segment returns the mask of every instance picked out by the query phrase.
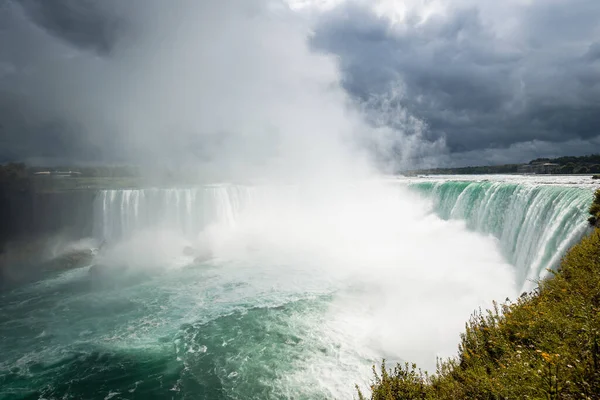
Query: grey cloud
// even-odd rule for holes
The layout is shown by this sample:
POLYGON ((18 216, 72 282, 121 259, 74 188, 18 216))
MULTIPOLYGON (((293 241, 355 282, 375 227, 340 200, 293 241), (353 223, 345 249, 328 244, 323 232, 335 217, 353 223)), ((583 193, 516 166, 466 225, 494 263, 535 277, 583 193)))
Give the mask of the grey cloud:
MULTIPOLYGON (((317 132, 363 125, 352 118, 339 124, 337 104, 347 100, 337 89, 338 74, 330 61, 330 54, 336 55, 344 88, 367 109, 375 126, 388 125, 395 129, 377 132, 382 137, 369 144, 390 158, 410 156, 424 163, 483 163, 523 161, 552 153, 600 151, 600 20, 600 3, 594 0, 548 1, 536 0, 527 5, 496 4, 498 15, 488 9, 491 2, 456 0, 446 13, 425 20, 411 13, 401 25, 394 25, 359 2, 348 2, 320 15, 312 36, 312 47, 326 54, 321 57, 306 53, 303 34, 286 29, 288 15, 280 10, 281 22, 265 16, 265 0, 216 2, 184 0, 174 2, 132 0, 5 0, 0 7, 0 161, 22 159, 123 161, 142 154, 164 163, 175 158, 226 159, 233 163, 249 158, 260 161, 274 155, 282 137, 277 132, 287 129, 301 139, 306 131, 317 132), (311 117, 296 115, 305 108, 311 117), (332 88, 323 97, 321 86, 332 88)), ((299 147, 312 148, 307 138, 299 147)))
MULTIPOLYGON (((0 10, 0 161, 25 160, 32 158, 67 162, 76 154, 80 160, 97 160, 102 148, 112 155, 112 160, 122 159, 116 139, 107 125, 102 128, 103 135, 81 135, 86 128, 85 123, 72 116, 77 105, 84 107, 84 97, 101 96, 94 90, 95 84, 83 84, 82 68, 95 65, 93 60, 100 60, 110 48, 105 35, 98 30, 107 16, 94 6, 95 2, 81 2, 76 6, 73 2, 25 0, 18 1, 4 1, 0 10), (86 91, 85 95, 71 96, 79 90, 86 91)), ((91 76, 99 76, 93 68, 89 70, 91 76)), ((108 1, 101 4, 109 5, 108 1)))
POLYGON ((41 28, 53 35, 74 45, 104 54, 109 53, 114 46, 119 36, 119 31, 123 29, 123 23, 114 12, 114 5, 112 1, 99 2, 95 0, 63 0, 59 1, 37 0, 21 0, 20 3, 28 16, 41 28))
MULTIPOLYGON (((509 149, 516 144, 537 141, 554 144, 557 149, 567 140, 590 140, 600 135, 600 69, 597 38, 600 33, 600 3, 593 0, 578 0, 574 2, 534 2, 529 6, 514 10, 514 22, 508 34, 499 34, 499 27, 489 21, 493 16, 485 15, 476 2, 451 9, 447 14, 434 16, 424 21, 416 16, 410 16, 399 26, 394 26, 386 18, 377 16, 369 9, 357 3, 350 3, 340 6, 323 16, 313 41, 314 47, 338 54, 345 76, 344 81, 348 90, 364 101, 374 94, 382 95, 396 81, 402 82, 405 92, 400 103, 429 126, 428 136, 431 140, 444 137, 451 153, 459 154, 487 149, 509 149)), ((597 143, 591 140, 587 152, 600 151, 597 143)), ((525 161, 515 150, 513 160, 525 161)), ((488 163, 490 158, 482 156, 479 162, 488 163)), ((549 150, 545 145, 540 152, 549 150)))
MULTIPOLYGON (((399 141, 404 133, 369 127, 348 100, 348 96, 339 83, 339 72, 332 56, 313 52, 306 41, 311 32, 309 23, 275 1, 265 0, 180 0, 173 2, 158 0, 101 0, 73 3, 73 1, 12 0, 0 14, 0 115, 0 162, 15 159, 45 160, 49 162, 130 162, 143 164, 145 171, 172 165, 207 175, 211 179, 268 176, 274 179, 302 179, 307 176, 352 175, 367 171, 368 156, 355 146, 356 138, 368 131, 379 133, 383 141, 399 141)), ((411 137, 411 148, 419 152, 420 141, 411 137)), ((408 151, 398 151, 400 158, 407 158, 408 151)))
POLYGON ((586 53, 584 57, 587 61, 591 62, 595 62, 600 60, 600 42, 596 42, 596 43, 591 44, 589 49, 587 53, 586 53))

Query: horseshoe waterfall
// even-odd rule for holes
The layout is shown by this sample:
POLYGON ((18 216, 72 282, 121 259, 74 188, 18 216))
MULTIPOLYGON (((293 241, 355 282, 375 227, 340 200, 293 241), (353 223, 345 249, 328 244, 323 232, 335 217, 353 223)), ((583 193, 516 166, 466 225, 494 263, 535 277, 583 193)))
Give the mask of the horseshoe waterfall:
POLYGON ((8 399, 34 398, 177 399, 353 398, 356 384, 367 387, 370 367, 385 357, 389 362, 411 360, 432 371, 437 357, 452 357, 465 322, 474 310, 533 289, 561 259, 562 255, 588 232, 587 211, 595 188, 585 179, 516 177, 453 177, 396 178, 330 186, 220 184, 179 188, 111 189, 96 191, 90 208, 91 238, 79 238, 70 248, 87 248, 92 256, 76 266, 49 271, 38 279, 1 291, 0 326, 0 397, 8 399))

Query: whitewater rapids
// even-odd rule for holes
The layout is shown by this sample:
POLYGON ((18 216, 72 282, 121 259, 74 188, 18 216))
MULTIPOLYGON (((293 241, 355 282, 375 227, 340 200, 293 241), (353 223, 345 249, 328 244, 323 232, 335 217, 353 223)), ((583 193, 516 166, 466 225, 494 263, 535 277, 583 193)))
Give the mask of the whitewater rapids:
MULTIPOLYGON (((3 294, 0 307, 1 398, 72 398, 353 398, 355 384, 367 386, 371 365, 386 357, 390 362, 408 360, 433 370, 437 358, 455 354, 458 336, 470 314, 478 307, 519 294, 532 271, 521 272, 520 255, 504 242, 513 237, 507 220, 491 216, 516 210, 531 215, 540 236, 555 244, 564 231, 548 232, 550 226, 574 227, 581 236, 585 230, 585 210, 581 210, 592 191, 579 187, 575 202, 566 187, 530 189, 517 183, 515 189, 501 189, 511 183, 400 181, 321 187, 217 185, 191 188, 102 191, 96 198, 94 221, 96 239, 107 243, 97 262, 116 268, 112 274, 91 277, 87 268, 69 271, 3 294), (185 248, 210 248, 210 257, 198 261, 185 248), (518 197, 530 208, 509 205, 518 197), (457 190, 446 190, 445 185, 458 185, 457 190), (559 216, 571 222, 556 222, 559 216), (500 191, 508 197, 500 201, 500 191)), ((540 239, 522 247, 547 264, 553 261, 539 252, 546 249, 540 239)))

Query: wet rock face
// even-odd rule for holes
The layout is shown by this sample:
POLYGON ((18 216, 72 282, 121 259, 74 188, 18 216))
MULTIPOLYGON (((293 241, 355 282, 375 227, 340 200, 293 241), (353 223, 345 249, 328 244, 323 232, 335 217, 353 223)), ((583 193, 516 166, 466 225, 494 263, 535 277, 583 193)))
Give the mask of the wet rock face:
POLYGON ((28 281, 51 271, 75 268, 88 261, 90 249, 68 249, 60 246, 66 243, 72 242, 92 235, 93 223, 93 205, 96 194, 93 190, 56 191, 16 190, 0 185, 0 288, 28 281))
POLYGON ((6 244, 0 256, 0 290, 12 287, 39 279, 49 274, 90 265, 95 257, 94 249, 90 247, 69 248, 66 241, 61 245, 57 244, 58 237, 44 237, 29 238, 6 244))
POLYGON ((41 269, 45 271, 51 272, 82 267, 91 264, 94 258, 94 254, 92 249, 87 249, 83 250, 75 250, 52 259, 42 264, 41 269))

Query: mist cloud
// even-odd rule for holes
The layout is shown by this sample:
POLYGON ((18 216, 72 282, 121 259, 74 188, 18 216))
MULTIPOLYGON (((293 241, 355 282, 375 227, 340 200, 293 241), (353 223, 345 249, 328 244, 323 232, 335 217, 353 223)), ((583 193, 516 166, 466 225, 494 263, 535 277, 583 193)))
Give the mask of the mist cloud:
MULTIPOLYGON (((2 11, 0 101, 3 106, 1 159, 24 159, 35 162, 96 162, 139 163, 150 169, 174 166, 193 166, 208 176, 318 175, 353 174, 367 163, 363 144, 367 143, 379 159, 379 165, 395 168, 412 154, 439 145, 422 142, 420 129, 391 128, 383 123, 376 127, 364 118, 358 105, 352 102, 341 84, 337 60, 329 54, 314 51, 309 45, 312 25, 281 2, 254 0, 248 1, 234 0, 223 2, 183 0, 175 3, 156 0, 106 1, 58 1, 24 0, 7 2, 2 11), (406 146, 397 145, 407 139, 406 146)), ((406 119, 406 123, 418 125, 419 121, 406 119)))

